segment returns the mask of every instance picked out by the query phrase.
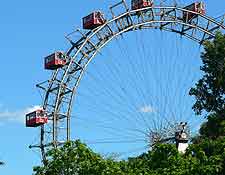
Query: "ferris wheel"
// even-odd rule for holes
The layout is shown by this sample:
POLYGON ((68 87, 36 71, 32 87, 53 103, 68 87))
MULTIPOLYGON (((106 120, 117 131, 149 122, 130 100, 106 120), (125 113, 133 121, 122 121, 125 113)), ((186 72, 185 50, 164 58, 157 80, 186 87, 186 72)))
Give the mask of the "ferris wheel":
POLYGON ((43 91, 44 99, 41 108, 26 115, 26 126, 40 129, 40 140, 38 144, 31 145, 30 148, 40 148, 43 162, 45 162, 47 149, 60 146, 71 140, 80 139, 98 151, 107 147, 101 145, 107 144, 108 152, 114 152, 127 153, 130 147, 137 152, 144 149, 148 149, 157 142, 170 142, 177 138, 174 134, 178 131, 181 123, 187 122, 186 132, 193 131, 193 127, 199 124, 200 120, 193 116, 191 108, 192 100, 188 95, 188 91, 199 77, 198 68, 200 64, 197 60, 201 49, 190 44, 184 45, 193 41, 201 46, 205 41, 213 39, 218 31, 225 32, 224 16, 215 19, 206 15, 206 8, 204 2, 196 2, 182 6, 177 3, 168 5, 168 1, 138 0, 132 0, 131 5, 123 0, 110 7, 110 17, 106 18, 102 11, 95 11, 83 18, 83 30, 78 29, 65 36, 71 47, 66 51, 56 51, 45 58, 45 69, 53 72, 49 79, 37 85, 43 91))

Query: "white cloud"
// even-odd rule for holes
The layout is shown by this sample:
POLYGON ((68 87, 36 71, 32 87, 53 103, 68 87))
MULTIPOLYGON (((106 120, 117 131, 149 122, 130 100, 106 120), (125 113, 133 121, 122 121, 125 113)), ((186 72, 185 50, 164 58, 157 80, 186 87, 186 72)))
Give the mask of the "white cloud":
POLYGON ((0 112, 0 121, 1 123, 6 122, 17 122, 24 123, 25 119, 25 115, 28 113, 33 111, 41 107, 36 105, 37 106, 28 107, 24 109, 20 110, 11 111, 7 109, 6 108, 5 110, 3 105, 1 105, 0 112))
POLYGON ((144 106, 143 106, 139 108, 139 112, 144 113, 155 113, 156 112, 154 108, 150 105, 146 105, 144 106))

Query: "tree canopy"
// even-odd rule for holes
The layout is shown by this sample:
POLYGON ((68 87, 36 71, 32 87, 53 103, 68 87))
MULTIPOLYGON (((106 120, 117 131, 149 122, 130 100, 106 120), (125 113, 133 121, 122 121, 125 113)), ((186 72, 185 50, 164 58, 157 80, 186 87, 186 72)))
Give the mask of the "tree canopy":
POLYGON ((190 95, 191 95, 195 96, 196 100, 196 101, 193 107, 194 111, 199 115, 200 114, 204 111, 208 113, 215 113, 221 116, 221 117, 225 117, 225 61, 225 35, 222 34, 218 32, 213 42, 207 41, 204 45, 204 51, 201 56, 202 61, 204 66, 200 67, 204 74, 202 78, 197 82, 195 87, 190 89, 190 95))
POLYGON ((200 135, 204 137, 216 138, 220 136, 225 136, 225 35, 218 32, 214 40, 205 42, 204 47, 204 51, 201 56, 202 61, 204 65, 200 67, 203 72, 203 77, 196 83, 195 87, 190 89, 190 95, 194 96, 196 100, 195 104, 193 106, 194 111, 199 115, 204 111, 206 114, 208 120, 202 125, 200 131, 200 135))
POLYGON ((174 175, 222 175, 225 171, 225 138, 221 138, 216 141, 206 140, 199 144, 191 145, 186 154, 179 154, 174 144, 160 144, 155 146, 154 149, 137 157, 126 160, 116 161, 112 159, 105 159, 91 150, 84 144, 78 141, 68 143, 63 147, 49 151, 48 156, 49 159, 46 166, 34 168, 35 175, 116 175, 169 175, 167 174, 174 175))

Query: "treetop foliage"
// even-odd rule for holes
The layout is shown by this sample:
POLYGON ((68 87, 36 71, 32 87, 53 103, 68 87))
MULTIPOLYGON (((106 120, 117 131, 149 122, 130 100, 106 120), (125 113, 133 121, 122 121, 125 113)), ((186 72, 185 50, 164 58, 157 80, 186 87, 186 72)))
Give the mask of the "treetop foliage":
POLYGON ((204 65, 200 67, 203 72, 203 77, 196 83, 195 87, 190 89, 190 95, 191 95, 195 96, 196 100, 196 101, 193 107, 194 111, 199 115, 204 111, 208 113, 216 113, 223 117, 225 117, 225 35, 222 34, 218 32, 213 42, 209 41, 205 42, 204 47, 204 51, 201 56, 202 61, 204 65))
POLYGON ((225 171, 225 138, 223 137, 215 141, 209 140, 205 140, 198 144, 194 144, 190 146, 186 154, 179 154, 174 144, 160 144, 155 146, 152 150, 137 157, 126 160, 117 161, 110 159, 103 159, 100 155, 95 153, 84 144, 78 141, 68 143, 63 147, 49 151, 47 165, 42 167, 34 167, 34 175, 169 175, 223 175, 225 171))

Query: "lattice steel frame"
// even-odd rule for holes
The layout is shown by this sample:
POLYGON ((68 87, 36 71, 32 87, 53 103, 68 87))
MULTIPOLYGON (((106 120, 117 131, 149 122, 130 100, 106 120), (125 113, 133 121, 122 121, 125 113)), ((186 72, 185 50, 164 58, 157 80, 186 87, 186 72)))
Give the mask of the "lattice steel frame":
POLYGON ((79 84, 90 61, 99 53, 101 49, 113 39, 127 32, 132 31, 146 29, 158 29, 177 33, 201 44, 205 41, 213 39, 218 30, 225 34, 224 15, 220 20, 216 20, 210 17, 191 11, 175 6, 161 6, 150 7, 134 10, 130 10, 125 0, 122 1, 109 8, 113 17, 103 25, 93 30, 86 32, 78 29, 65 37, 69 40, 71 46, 66 53, 67 57, 67 63, 64 67, 54 71, 50 79, 36 86, 44 91, 44 97, 43 108, 47 111, 49 120, 53 122, 45 126, 41 126, 40 143, 29 147, 34 148, 40 148, 42 155, 43 164, 46 160, 46 149, 50 147, 56 147, 65 143, 65 142, 70 140, 70 132, 71 128, 70 123, 72 106, 79 84), (191 20, 183 19, 183 12, 195 14, 197 17, 191 20), (63 123, 66 127, 66 131, 63 133, 59 133, 59 125, 63 123), (125 9, 119 14, 115 14, 115 8, 120 8, 125 9), (76 40, 72 39, 74 34, 79 34, 80 38, 76 40), (66 106, 66 112, 62 112, 62 106, 66 106), (63 136, 61 141, 58 137, 63 136))

